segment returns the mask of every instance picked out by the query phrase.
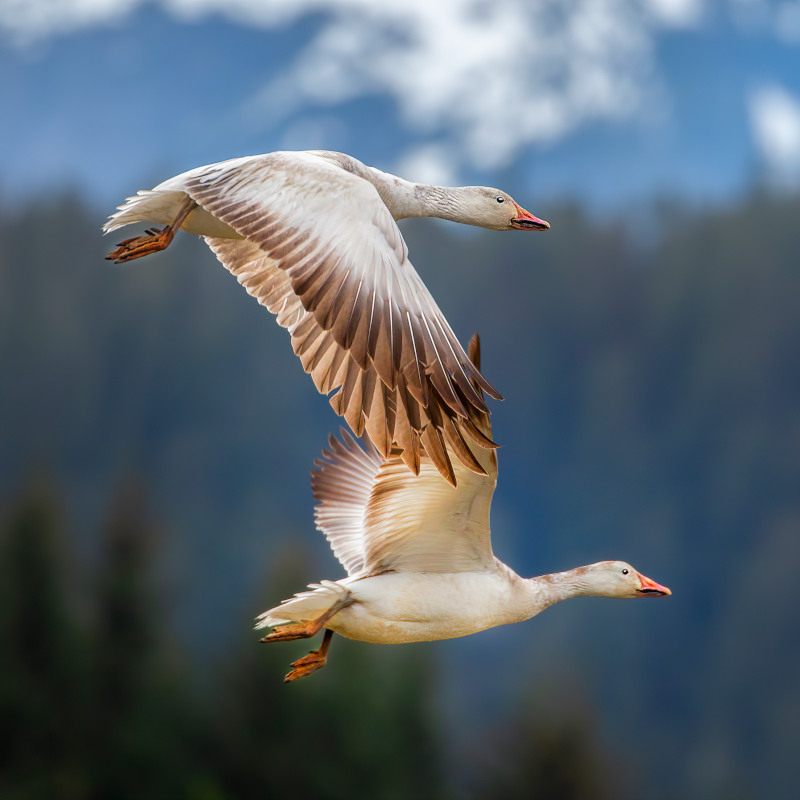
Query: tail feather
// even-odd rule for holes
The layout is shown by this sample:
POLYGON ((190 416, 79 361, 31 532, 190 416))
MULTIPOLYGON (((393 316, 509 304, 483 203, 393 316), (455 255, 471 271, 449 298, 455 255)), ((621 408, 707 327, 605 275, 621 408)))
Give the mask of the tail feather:
POLYGON ((176 212, 186 195, 183 191, 169 191, 139 190, 135 196, 129 197, 110 217, 103 227, 103 232, 108 233, 126 225, 138 223, 152 223, 166 225, 172 221, 176 212))
POLYGON ((260 629, 290 622, 299 622, 317 619, 348 593, 348 589, 339 583, 325 580, 318 584, 309 584, 310 591, 299 592, 291 598, 285 600, 279 605, 260 614, 256 619, 255 629, 260 629))

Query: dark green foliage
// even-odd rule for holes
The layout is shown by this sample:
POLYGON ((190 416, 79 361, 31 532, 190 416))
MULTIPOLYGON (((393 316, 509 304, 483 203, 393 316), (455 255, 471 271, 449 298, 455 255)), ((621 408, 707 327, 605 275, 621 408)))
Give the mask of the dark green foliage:
POLYGON ((331 800, 358 795, 386 799, 437 795, 440 789, 442 751, 434 721, 427 709, 432 665, 414 650, 372 648, 334 638, 324 679, 285 685, 280 681, 290 661, 309 650, 308 642, 290 648, 274 645, 253 647, 254 636, 243 658, 222 680, 221 715, 217 723, 215 745, 227 786, 239 798, 258 797, 265 789, 270 796, 305 796, 331 800))
POLYGON ((74 615, 74 594, 69 592, 65 584, 68 575, 61 546, 60 518, 51 495, 44 487, 31 488, 11 510, 0 539, 0 796, 11 798, 43 797, 70 798, 81 779, 75 760, 83 731, 76 727, 84 687, 82 647, 85 643, 79 632, 74 615))
POLYGON ((91 780, 91 798, 168 798, 184 796, 194 779, 190 770, 194 716, 187 690, 185 668, 175 662, 164 620, 156 604, 151 563, 156 533, 144 507, 144 493, 136 482, 125 482, 114 498, 108 519, 103 526, 102 549, 103 567, 96 582, 94 612, 89 636, 91 660, 87 669, 91 687, 86 710, 88 729, 88 761, 86 768, 91 780))
MULTIPOLYGON (((458 738, 449 716, 431 721, 431 654, 446 647, 383 649, 334 640, 330 667, 308 681, 284 688, 279 679, 305 647, 265 647, 231 633, 256 613, 313 580, 342 574, 312 529, 307 471, 337 421, 288 348, 287 337, 198 242, 184 236, 164 254, 119 269, 101 258, 118 237, 99 238, 100 217, 66 197, 0 217, 0 508, 6 508, 0 574, 1 797, 243 797, 302 785, 308 795, 353 794, 355 774, 375 797, 434 796, 440 775, 460 771, 439 734, 458 738), (27 476, 42 468, 51 475, 65 508, 27 487, 27 476), (275 557, 292 541, 314 549, 289 570, 275 557), (76 580, 71 561, 100 563, 96 582, 76 580), (155 535, 136 492, 147 494, 161 533, 155 535), (150 566, 170 590, 166 609, 150 566), (253 603, 271 562, 269 589, 253 603), (137 475, 143 489, 124 488, 126 475, 137 475), (323 770, 308 765, 330 755, 323 770)), ((523 574, 556 570, 602 558, 625 558, 675 591, 664 604, 573 601, 500 638, 511 653, 497 691, 504 703, 566 665, 592 698, 594 732, 612 744, 597 749, 580 716, 526 728, 524 708, 513 718, 509 758, 480 785, 491 797, 495 779, 508 791, 579 760, 602 783, 596 758, 620 752, 636 764, 637 782, 612 788, 615 797, 695 799, 791 795, 800 711, 796 576, 800 570, 800 201, 755 193, 731 208, 690 212, 662 203, 656 235, 588 219, 574 206, 544 212, 554 228, 546 234, 496 234, 414 223, 404 227, 414 262, 462 340, 480 331, 486 375, 508 399, 493 406, 496 439, 503 444, 495 520, 495 550, 523 574)), ((480 696, 493 688, 496 675, 466 662, 442 667, 480 696)))
POLYGON ((287 687, 280 679, 299 648, 259 645, 253 631, 214 677, 201 677, 167 640, 151 569, 155 531, 143 508, 143 494, 130 483, 118 493, 103 531, 104 555, 88 598, 91 614, 77 614, 74 584, 69 592, 64 584, 65 541, 47 495, 33 492, 19 503, 0 529, 0 572, 4 588, 0 634, 0 714, 2 741, 2 797, 24 800, 87 798, 194 798, 206 800, 304 796, 334 800, 358 795, 388 799, 442 795, 442 753, 430 709, 432 666, 418 648, 382 650, 338 640, 325 677, 287 687))

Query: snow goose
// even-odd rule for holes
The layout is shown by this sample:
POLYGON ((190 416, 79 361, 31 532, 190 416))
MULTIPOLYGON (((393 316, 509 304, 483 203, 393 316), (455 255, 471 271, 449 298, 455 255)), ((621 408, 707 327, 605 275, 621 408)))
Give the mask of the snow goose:
MULTIPOLYGON (((462 637, 494 626, 527 620, 560 600, 585 595, 624 598, 667 596, 672 592, 621 561, 606 561, 524 580, 491 553, 489 513, 497 475, 496 451, 472 447, 486 474, 479 475, 455 459, 456 489, 444 482, 427 456, 422 457, 419 475, 411 474, 395 449, 387 460, 368 444, 366 451, 343 429, 341 442, 332 436, 312 475, 316 523, 349 576, 338 581, 324 581, 258 616, 257 628, 274 628, 260 641, 271 642, 309 638, 324 629, 322 646, 294 662, 286 682, 309 675, 324 665, 333 632, 369 643, 400 643, 462 637)), ((479 342, 475 336, 470 343, 470 358, 479 369, 479 342)), ((477 422, 486 436, 492 435, 487 413, 477 422)))
POLYGON ((495 446, 477 429, 473 418, 488 411, 480 388, 496 399, 503 399, 470 362, 438 306, 413 267, 396 220, 411 217, 436 217, 497 230, 546 230, 550 225, 521 208, 506 192, 486 187, 442 187, 413 183, 365 165, 348 155, 326 151, 272 153, 235 159, 193 169, 127 199, 103 226, 106 233, 133 223, 149 222, 167 226, 121 242, 106 258, 120 264, 167 248, 178 229, 202 236, 225 267, 234 274, 247 291, 277 316, 278 323, 289 331, 293 348, 321 394, 337 393, 329 400, 357 436, 365 435, 385 458, 395 445, 402 460, 417 475, 423 449, 438 470, 454 486, 457 480, 451 457, 453 453, 469 470, 482 471, 466 441, 470 439, 487 449, 495 446))

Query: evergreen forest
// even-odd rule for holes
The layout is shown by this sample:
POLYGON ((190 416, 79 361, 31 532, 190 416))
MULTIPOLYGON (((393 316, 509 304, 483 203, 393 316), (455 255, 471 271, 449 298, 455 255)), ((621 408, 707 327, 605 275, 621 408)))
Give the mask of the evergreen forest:
POLYGON ((553 229, 544 235, 501 234, 413 220, 402 226, 414 263, 461 339, 481 333, 484 373, 507 399, 492 404, 495 437, 502 445, 492 524, 495 553, 524 576, 554 571, 605 558, 622 558, 674 591, 669 600, 627 603, 590 598, 563 603, 528 623, 451 642, 384 648, 335 639, 327 669, 304 681, 284 686, 281 676, 309 644, 262 646, 251 624, 256 614, 313 581, 343 574, 314 527, 308 470, 339 422, 292 355, 286 333, 235 283, 200 241, 184 235, 165 253, 118 268, 102 259, 116 240, 100 236, 103 214, 75 193, 0 209, 0 794, 3 800, 219 800, 257 798, 488 798, 745 800, 796 794, 800 704, 797 574, 800 566, 800 197, 756 189, 730 206, 686 208, 674 200, 599 219, 568 203, 545 213, 553 229))

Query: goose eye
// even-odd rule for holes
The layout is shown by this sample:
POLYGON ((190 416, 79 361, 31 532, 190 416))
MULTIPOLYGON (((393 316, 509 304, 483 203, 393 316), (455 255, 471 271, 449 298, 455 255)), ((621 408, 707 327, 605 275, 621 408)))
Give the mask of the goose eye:
POLYGON ((503 196, 498 196, 497 195, 496 200, 498 203, 503 203, 505 199, 503 196))
POLYGON ((623 575, 626 575, 630 572, 629 571, 627 568, 623 568, 621 572, 622 572, 623 575))

